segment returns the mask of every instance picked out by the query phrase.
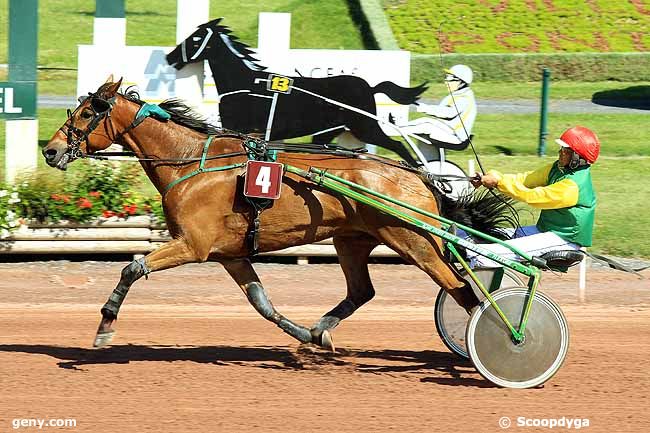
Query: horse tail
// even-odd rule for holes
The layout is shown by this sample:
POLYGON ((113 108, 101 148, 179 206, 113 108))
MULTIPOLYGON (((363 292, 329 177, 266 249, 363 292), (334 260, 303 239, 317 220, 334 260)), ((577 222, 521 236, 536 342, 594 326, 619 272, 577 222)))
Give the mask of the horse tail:
POLYGON ((406 88, 408 87, 402 87, 390 81, 384 81, 372 88, 373 93, 384 93, 392 100, 403 105, 408 105, 416 102, 419 97, 427 88, 427 82, 425 82, 416 87, 406 88))
MULTIPOLYGON (((515 209, 516 201, 509 197, 495 191, 485 190, 476 190, 460 197, 456 200, 442 194, 437 195, 440 214, 446 218, 502 240, 511 238, 503 229, 515 229, 520 226, 517 210, 515 209)), ((481 239, 475 239, 479 242, 485 242, 481 239)))

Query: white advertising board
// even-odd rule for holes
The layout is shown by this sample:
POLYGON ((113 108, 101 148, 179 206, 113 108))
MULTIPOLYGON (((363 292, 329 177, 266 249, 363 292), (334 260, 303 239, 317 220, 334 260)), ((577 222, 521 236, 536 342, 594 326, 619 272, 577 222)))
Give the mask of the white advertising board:
POLYGON ((172 97, 184 97, 181 95, 177 95, 175 86, 176 70, 167 64, 164 56, 174 48, 172 47, 131 46, 107 46, 79 45, 78 50, 78 66, 77 97, 96 90, 112 73, 115 79, 123 78, 123 87, 134 85, 138 88, 141 98, 149 102, 156 103, 172 97))
MULTIPOLYGON (((204 70, 205 77, 196 77, 203 85, 202 95, 189 95, 187 86, 180 90, 175 81, 178 72, 166 63, 165 56, 174 47, 117 46, 113 47, 103 46, 79 45, 77 97, 96 90, 111 73, 117 78, 123 77, 123 86, 136 85, 141 98, 149 102, 157 103, 173 96, 190 101, 203 101, 202 105, 196 108, 212 119, 217 119, 218 103, 218 96, 211 72, 206 62, 204 70)), ((321 50, 291 49, 283 52, 260 51, 256 54, 260 64, 266 66, 269 73, 318 78, 337 75, 355 75, 363 78, 372 86, 384 81, 390 81, 408 88, 410 76, 410 53, 406 51, 356 50, 321 50)), ((390 112, 395 117, 398 123, 405 123, 408 119, 408 107, 396 103, 383 94, 376 94, 378 116, 383 119, 387 119, 390 112)), ((391 128, 384 128, 387 133, 394 135, 395 131, 391 128)))

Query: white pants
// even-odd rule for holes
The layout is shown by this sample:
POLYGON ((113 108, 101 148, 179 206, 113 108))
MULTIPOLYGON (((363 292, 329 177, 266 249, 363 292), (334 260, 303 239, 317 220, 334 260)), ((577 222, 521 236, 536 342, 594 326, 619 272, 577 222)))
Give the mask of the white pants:
MULTIPOLYGON (((504 242, 532 256, 538 256, 550 251, 563 250, 580 250, 580 245, 565 240, 554 233, 550 232, 541 232, 534 226, 525 226, 515 232, 515 238, 504 242)), ((491 260, 472 251, 467 250, 467 254, 470 259, 470 265, 472 268, 493 267, 501 267, 501 265, 491 260)), ((481 244, 480 246, 500 256, 512 260, 519 261, 522 259, 507 248, 499 244, 481 244)))
MULTIPOLYGON (((404 133, 413 134, 425 134, 435 140, 452 144, 459 144, 463 142, 445 122, 437 118, 425 117, 421 117, 410 122, 400 128, 404 133)), ((438 151, 431 146, 418 140, 417 142, 418 147, 428 161, 438 159, 439 155, 438 151)))

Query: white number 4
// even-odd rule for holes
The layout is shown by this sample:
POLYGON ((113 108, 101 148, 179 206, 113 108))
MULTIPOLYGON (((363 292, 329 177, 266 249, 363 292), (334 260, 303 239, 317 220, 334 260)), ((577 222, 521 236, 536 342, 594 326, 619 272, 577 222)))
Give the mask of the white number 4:
POLYGON ((257 186, 261 186, 263 194, 267 194, 272 184, 271 179, 270 181, 271 175, 271 167, 267 166, 261 166, 256 179, 255 184, 257 186))

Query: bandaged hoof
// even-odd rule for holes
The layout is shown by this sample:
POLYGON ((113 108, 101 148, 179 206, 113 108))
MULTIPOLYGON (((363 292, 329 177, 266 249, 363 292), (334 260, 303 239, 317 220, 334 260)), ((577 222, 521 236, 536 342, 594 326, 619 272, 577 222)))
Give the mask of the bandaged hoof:
POLYGON ((329 350, 332 352, 336 351, 333 341, 332 337, 329 331, 326 330, 325 329, 321 335, 321 341, 320 346, 329 350))
POLYGON ((94 341, 93 346, 96 348, 100 348, 110 344, 116 332, 117 331, 109 331, 107 332, 98 332, 94 341))

